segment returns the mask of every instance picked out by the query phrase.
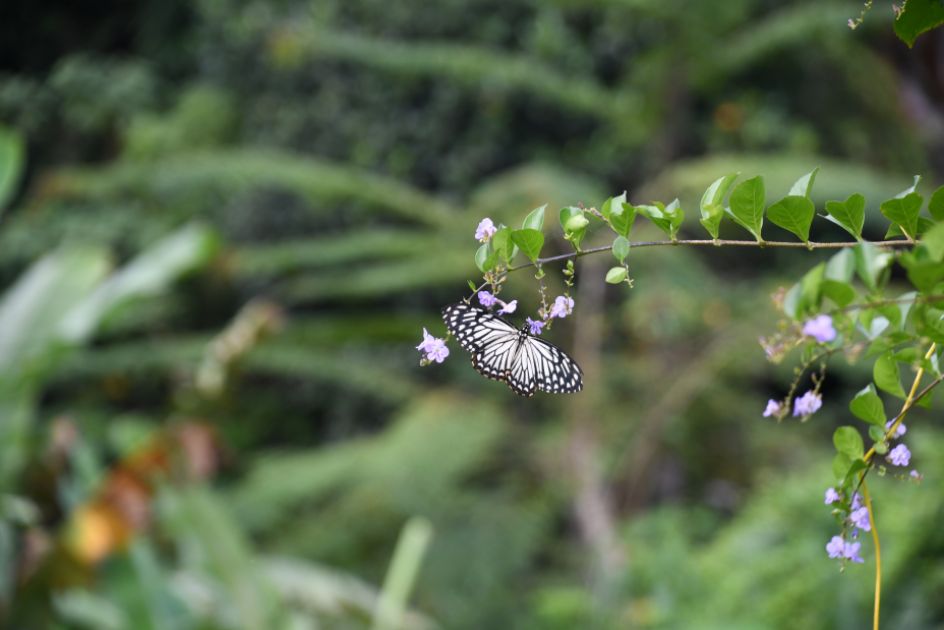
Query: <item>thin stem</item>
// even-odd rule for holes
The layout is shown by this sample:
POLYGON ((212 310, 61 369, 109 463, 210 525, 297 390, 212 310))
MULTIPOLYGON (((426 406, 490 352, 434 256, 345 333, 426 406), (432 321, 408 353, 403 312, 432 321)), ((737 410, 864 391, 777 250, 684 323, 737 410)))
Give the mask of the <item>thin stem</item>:
MULTIPOLYGON (((864 502, 867 509, 876 557, 876 569, 873 616, 873 630, 879 630, 881 587, 881 552, 879 536, 877 530, 872 503, 865 478, 872 467, 870 466, 862 471, 858 484, 861 488, 864 502)), ((894 435, 910 408, 943 380, 944 376, 938 377, 916 395, 917 389, 924 374, 924 368, 923 363, 919 368, 913 381, 912 385, 900 412, 891 423, 885 435, 884 442, 894 435)), ((874 444, 864 456, 863 460, 868 464, 874 456, 876 451, 874 444)), ((925 355, 925 361, 929 360, 936 350, 936 343, 932 343, 925 355)))
MULTIPOLYGON (((886 432, 885 437, 886 441, 893 436, 904 419, 907 413, 916 402, 930 391, 930 389, 940 383, 943 377, 939 377, 925 388, 917 398, 915 393, 920 382, 924 374, 924 366, 922 363, 917 372, 908 395, 904 403, 900 412, 893 421, 886 432)), ((925 355, 925 361, 930 360, 936 349, 936 343, 932 343, 925 355)), ((864 460, 867 464, 875 454, 875 447, 873 446, 863 457, 864 460)), ((865 473, 868 469, 862 473, 864 478, 865 473)))
MULTIPOLYGON (((681 240, 641 241, 631 243, 631 248, 670 246, 711 246, 775 248, 806 249, 810 250, 823 249, 843 249, 855 247, 861 243, 868 243, 877 247, 895 247, 912 246, 915 242, 908 240, 901 240, 874 242, 863 241, 823 242, 810 242, 760 241, 716 239, 679 239, 681 240)), ((526 263, 509 268, 508 271, 513 271, 534 266, 540 264, 576 258, 590 254, 610 251, 613 247, 608 245, 583 250, 544 258, 538 258, 535 262, 526 263)))
POLYGON ((877 530, 872 503, 867 484, 863 480, 862 487, 863 500, 867 509, 871 533, 875 549, 876 566, 874 599, 873 616, 873 630, 879 630, 881 588, 881 551, 879 535, 877 530))

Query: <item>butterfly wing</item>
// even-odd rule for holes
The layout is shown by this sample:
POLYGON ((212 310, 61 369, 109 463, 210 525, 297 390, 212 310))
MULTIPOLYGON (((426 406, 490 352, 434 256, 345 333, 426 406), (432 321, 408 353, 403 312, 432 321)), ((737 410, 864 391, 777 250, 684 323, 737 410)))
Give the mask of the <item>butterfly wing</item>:
POLYGON ((560 348, 539 337, 528 335, 524 340, 508 376, 508 384, 517 393, 528 396, 532 395, 536 389, 550 393, 576 393, 583 389, 582 371, 578 364, 560 348))
POLYGON ((518 338, 518 330, 511 324, 502 318, 483 309, 460 302, 442 309, 443 319, 447 328, 465 350, 475 354, 488 346, 518 338))
POLYGON ((443 308, 443 318, 447 327, 463 348, 471 353, 473 367, 480 373, 488 378, 505 382, 517 394, 530 397, 538 390, 553 393, 568 393, 580 391, 583 387, 581 370, 574 360, 562 350, 543 339, 521 332, 504 319, 480 308, 462 303, 443 308))
POLYGON ((443 319, 448 329, 463 348, 471 353, 473 366, 479 373, 488 378, 506 382, 508 373, 513 364, 520 340, 520 333, 515 327, 505 320, 485 310, 463 303, 446 306, 443 310, 443 319))

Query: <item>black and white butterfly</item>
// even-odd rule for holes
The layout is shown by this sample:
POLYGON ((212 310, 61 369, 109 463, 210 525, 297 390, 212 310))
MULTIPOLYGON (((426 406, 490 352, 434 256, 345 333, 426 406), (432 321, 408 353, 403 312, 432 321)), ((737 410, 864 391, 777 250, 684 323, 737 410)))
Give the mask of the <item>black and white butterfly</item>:
POLYGON ((481 374, 491 379, 505 382, 517 394, 530 397, 538 390, 551 393, 571 393, 580 391, 583 386, 581 369, 573 359, 560 349, 542 338, 529 334, 527 325, 519 329, 504 319, 483 309, 462 302, 445 307, 442 312, 445 324, 463 348, 471 353, 473 367, 481 374))

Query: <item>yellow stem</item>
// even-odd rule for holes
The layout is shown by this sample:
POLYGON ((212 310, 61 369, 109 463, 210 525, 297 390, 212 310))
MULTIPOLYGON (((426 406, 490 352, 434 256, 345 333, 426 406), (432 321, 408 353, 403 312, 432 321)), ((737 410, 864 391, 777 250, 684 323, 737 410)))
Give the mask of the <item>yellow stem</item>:
MULTIPOLYGON (((888 429, 885 436, 886 441, 893 436, 905 417, 912 405, 916 391, 924 374, 924 367, 922 363, 917 372, 908 395, 896 420, 888 429)), ((924 357, 925 361, 930 360, 936 349, 936 343, 932 343, 924 357)), ((875 447, 873 446, 863 457, 864 460, 867 464, 875 454, 875 447)))
MULTIPOLYGON (((881 553, 879 536, 877 531, 871 499, 865 479, 866 468, 861 474, 860 481, 864 501, 868 514, 871 532, 875 548, 876 567, 873 618, 873 630, 879 630, 881 586, 881 553)), ((900 413, 895 421, 886 432, 885 437, 886 442, 895 433, 911 406, 916 392, 924 374, 924 367, 922 363, 918 370, 900 413)), ((925 361, 929 360, 936 350, 936 343, 932 343, 925 356, 925 361)), ((863 457, 864 461, 869 462, 875 453, 874 445, 863 457)))
POLYGON ((867 509, 872 537, 875 549, 875 560, 876 564, 875 581, 874 605, 873 612, 873 630, 879 630, 881 586, 881 553, 879 535, 877 531, 871 499, 866 482, 863 479, 862 486, 862 492, 865 505, 867 509))

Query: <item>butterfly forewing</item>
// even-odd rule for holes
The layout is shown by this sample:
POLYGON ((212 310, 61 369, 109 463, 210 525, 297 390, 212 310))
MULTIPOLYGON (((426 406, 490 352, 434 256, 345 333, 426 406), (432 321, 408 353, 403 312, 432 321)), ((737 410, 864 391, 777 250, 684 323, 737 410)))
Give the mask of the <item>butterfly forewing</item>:
POLYGON ((485 310, 463 303, 443 308, 443 318, 449 330, 456 338, 462 347, 471 353, 474 368, 486 377, 506 382, 513 391, 524 396, 532 396, 536 390, 554 393, 570 393, 582 390, 582 373, 578 365, 566 353, 547 341, 517 329, 507 321, 485 310))
POLYGON ((518 330, 506 321, 491 313, 464 303, 446 306, 443 310, 443 318, 449 331, 453 334, 464 349, 470 352, 474 353, 486 347, 512 340, 518 340, 518 330))

